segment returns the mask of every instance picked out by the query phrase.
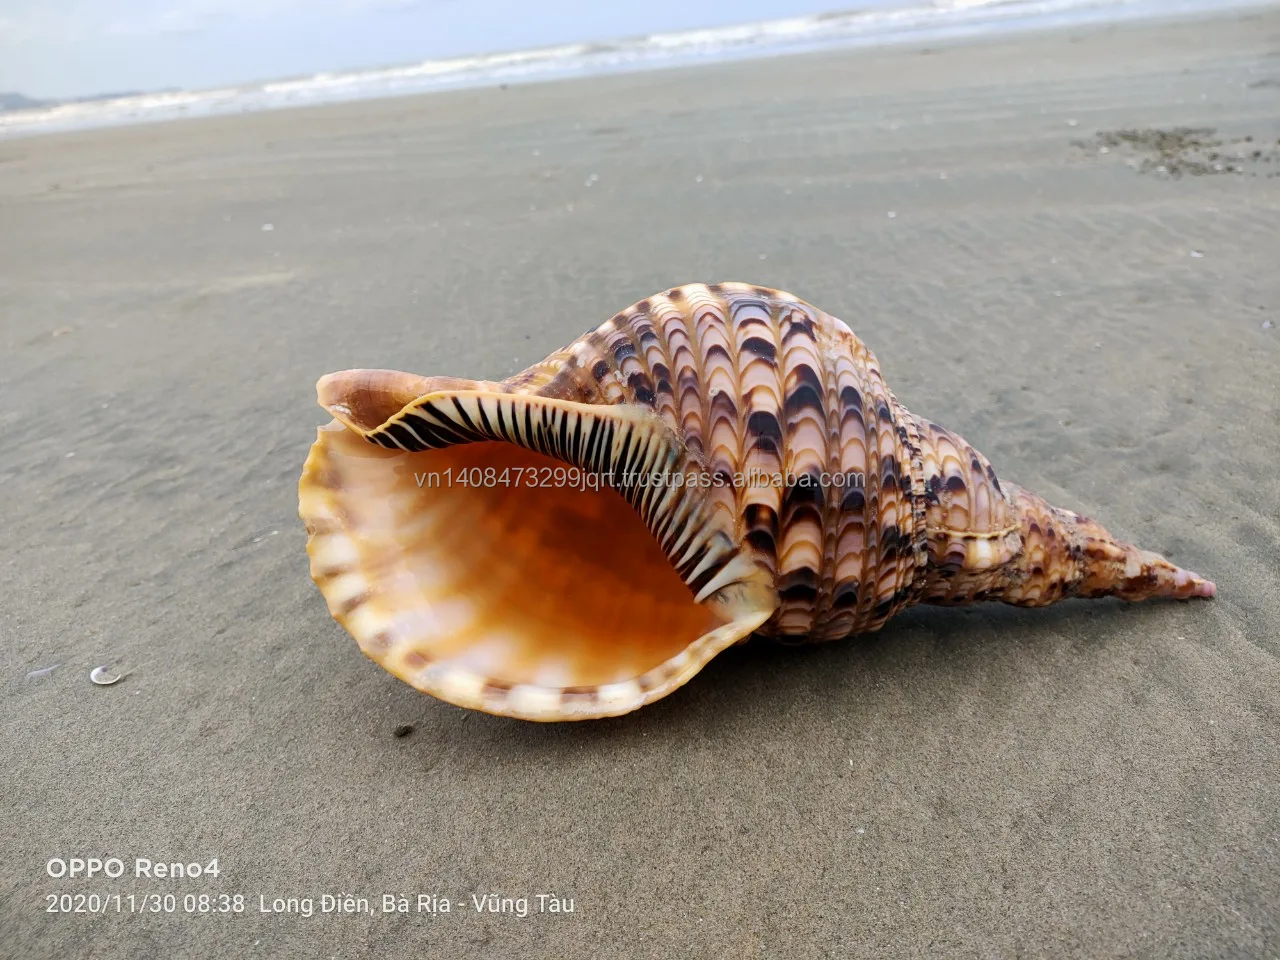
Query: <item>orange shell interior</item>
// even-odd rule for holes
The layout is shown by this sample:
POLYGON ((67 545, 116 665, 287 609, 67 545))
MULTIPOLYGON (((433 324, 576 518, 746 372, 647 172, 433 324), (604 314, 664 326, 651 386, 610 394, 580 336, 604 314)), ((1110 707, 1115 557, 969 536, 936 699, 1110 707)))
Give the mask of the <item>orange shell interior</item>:
MULTIPOLYGON (((508 714, 494 699, 502 689, 520 685, 569 691, 640 680, 681 654, 724 622, 695 600, 633 508, 612 489, 589 490, 554 482, 565 464, 512 444, 485 441, 413 454, 376 446, 335 421, 320 430, 300 486, 301 511, 311 530, 312 572, 335 617, 354 635, 365 652, 403 680, 462 705, 508 714), (466 691, 452 690, 456 677, 465 677, 466 691), (450 678, 443 688, 429 676, 450 678)), ((556 720, 554 706, 539 708, 556 720)), ((675 688, 697 670, 684 671, 675 688)))

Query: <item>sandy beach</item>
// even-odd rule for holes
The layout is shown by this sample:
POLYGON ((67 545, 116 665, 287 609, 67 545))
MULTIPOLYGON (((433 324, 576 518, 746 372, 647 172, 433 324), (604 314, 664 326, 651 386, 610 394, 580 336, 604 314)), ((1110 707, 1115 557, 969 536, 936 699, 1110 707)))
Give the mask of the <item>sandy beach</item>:
POLYGON ((1277 957, 1280 949, 1280 23, 1278 13, 1055 32, 937 47, 834 53, 0 141, 0 521, 4 588, 0 714, 6 854, 0 864, 0 955, 16 958, 342 957, 503 958, 1277 957), (678 283, 734 279, 787 289, 845 320, 877 354, 892 389, 911 410, 961 432, 1006 477, 1218 582, 1214 602, 911 609, 873 637, 797 650, 758 643, 729 651, 671 697, 622 719, 543 726, 461 710, 420 694, 369 661, 329 615, 309 575, 296 481, 319 423, 313 383, 326 371, 365 366, 501 380, 643 296, 678 283), (219 865, 217 878, 135 878, 135 859, 219 865), (51 877, 51 859, 119 858, 123 877, 51 877), (472 898, 527 897, 529 914, 476 912, 472 898), (322 912, 323 896, 367 898, 371 912, 322 912), (114 687, 89 683, 96 665, 131 672, 114 687), (573 913, 539 912, 538 894, 573 900, 573 913))

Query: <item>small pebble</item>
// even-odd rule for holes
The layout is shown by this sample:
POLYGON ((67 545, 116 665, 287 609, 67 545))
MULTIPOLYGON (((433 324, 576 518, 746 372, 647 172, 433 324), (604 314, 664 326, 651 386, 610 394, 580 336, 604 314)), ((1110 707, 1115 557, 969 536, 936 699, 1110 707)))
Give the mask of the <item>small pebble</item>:
POLYGON ((1195 258, 1203 258, 1204 254, 1197 250, 1191 250, 1190 253, 1190 257, 1195 258))
POLYGON ((393 734, 396 738, 403 738, 409 736, 414 730, 414 726, 407 724, 403 724, 396 727, 393 734))
POLYGON ((262 224, 262 232, 269 232, 274 230, 274 225, 270 223, 262 224))
POLYGON ((1261 328, 1265 330, 1273 329, 1276 325, 1270 320, 1262 321, 1261 328))
POLYGON ((56 664, 48 667, 36 669, 31 671, 26 674, 27 679, 32 679, 41 678, 47 676, 57 669, 62 664, 56 664))
POLYGON ((893 219, 895 219, 897 215, 895 211, 889 211, 887 214, 888 218, 893 219))

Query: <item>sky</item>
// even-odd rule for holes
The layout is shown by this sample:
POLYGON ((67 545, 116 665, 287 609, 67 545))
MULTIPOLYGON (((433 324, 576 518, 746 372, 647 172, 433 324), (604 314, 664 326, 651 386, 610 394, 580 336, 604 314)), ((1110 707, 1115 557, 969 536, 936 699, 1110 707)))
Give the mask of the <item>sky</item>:
POLYGON ((194 89, 321 72, 376 67, 445 57, 723 25, 854 7, 884 5, 888 0, 0 0, 0 89, 43 99, 176 87, 194 89))

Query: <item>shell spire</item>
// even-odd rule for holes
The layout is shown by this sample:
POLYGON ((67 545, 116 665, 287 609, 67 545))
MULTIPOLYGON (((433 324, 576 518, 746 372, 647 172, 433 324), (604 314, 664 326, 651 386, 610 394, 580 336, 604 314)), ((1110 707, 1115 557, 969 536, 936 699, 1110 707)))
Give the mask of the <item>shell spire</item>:
POLYGON ((300 480, 300 513, 308 528, 312 573, 334 615, 376 662, 418 688, 461 706, 539 721, 622 714, 672 692, 724 648, 757 633, 794 642, 831 640, 877 629, 908 604, 995 600, 1036 607, 1068 597, 1211 597, 1214 584, 1111 536, 1103 527, 999 479, 986 459, 958 436, 905 410, 886 386, 875 358, 841 321, 788 294, 741 283, 675 287, 633 305, 538 364, 500 383, 356 369, 326 376, 318 384, 318 400, 335 419, 320 430, 300 480))
POLYGON ((985 458, 956 435, 918 417, 924 453, 927 522, 930 532, 929 559, 921 601, 949 605, 993 599, 1020 606, 1044 606, 1069 597, 1094 598, 1113 596, 1129 601, 1162 598, 1213 597, 1215 584, 1177 567, 1162 557, 1116 538, 1095 521, 1049 504, 1039 496, 1010 483, 1001 483, 985 458))

